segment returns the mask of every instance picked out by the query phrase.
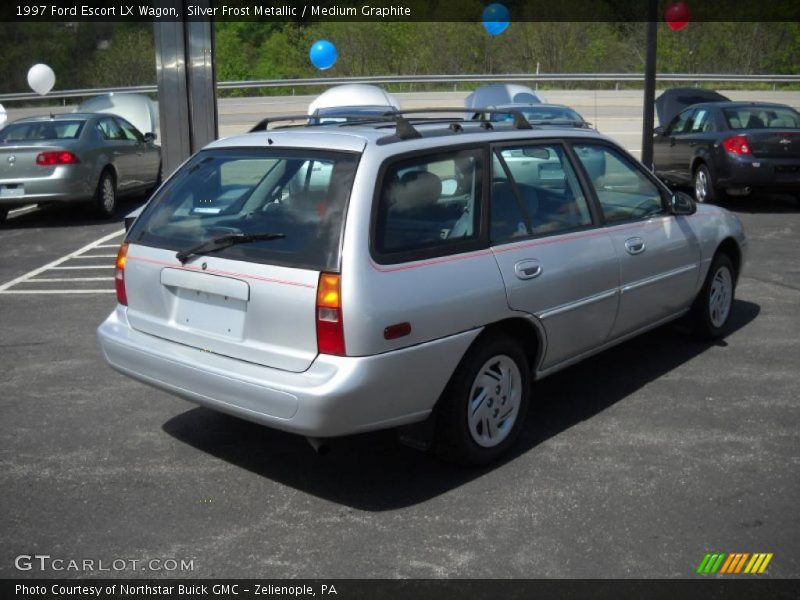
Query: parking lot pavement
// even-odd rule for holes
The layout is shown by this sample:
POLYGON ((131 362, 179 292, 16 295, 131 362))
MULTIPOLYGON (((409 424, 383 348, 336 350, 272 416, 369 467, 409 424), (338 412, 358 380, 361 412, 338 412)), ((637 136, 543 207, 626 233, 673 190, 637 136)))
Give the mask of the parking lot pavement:
MULTIPOLYGON (((0 294, 0 345, 3 361, 0 403, 0 577, 28 577, 41 574, 14 570, 15 556, 38 553, 66 559, 193 559, 193 571, 45 572, 44 576, 351 577, 692 577, 705 552, 774 552, 766 576, 800 577, 800 419, 797 359, 800 354, 800 210, 789 198, 740 199, 730 207, 742 217, 751 242, 750 257, 738 290, 733 333, 713 346, 688 340, 677 327, 664 327, 536 384, 532 409, 518 449, 505 463, 480 471, 463 470, 397 444, 391 431, 336 440, 329 456, 316 456, 304 440, 203 409, 120 376, 103 364, 94 330, 114 306, 113 294, 0 294)), ((101 240, 111 246, 120 222, 99 224, 79 217, 37 212, 16 217, 0 233, 0 285, 101 240)), ((101 264, 113 264, 112 249, 95 246, 85 254, 108 254, 101 264)), ((52 269, 33 277, 52 277, 52 269)))

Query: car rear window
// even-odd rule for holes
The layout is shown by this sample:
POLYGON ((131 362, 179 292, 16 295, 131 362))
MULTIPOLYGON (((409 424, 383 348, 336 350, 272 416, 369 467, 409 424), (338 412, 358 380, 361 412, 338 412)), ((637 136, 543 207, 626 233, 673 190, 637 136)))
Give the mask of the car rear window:
POLYGON ((800 128, 800 114, 788 107, 760 106, 756 105, 732 108, 725 108, 723 111, 728 124, 731 129, 760 129, 783 128, 800 128))
POLYGON ((20 141, 58 140, 63 139, 77 139, 83 128, 85 121, 81 120, 60 120, 58 121, 40 121, 21 123, 13 123, 8 125, 0 131, 0 142, 10 143, 20 141))
POLYGON ((340 246, 344 215, 359 155, 341 152, 247 148, 243 149, 217 149, 201 151, 161 188, 129 232, 128 240, 133 243, 174 250, 184 250, 218 237, 235 233, 282 233, 284 238, 236 245, 217 251, 214 255, 244 261, 320 270, 337 271, 340 265, 340 246))

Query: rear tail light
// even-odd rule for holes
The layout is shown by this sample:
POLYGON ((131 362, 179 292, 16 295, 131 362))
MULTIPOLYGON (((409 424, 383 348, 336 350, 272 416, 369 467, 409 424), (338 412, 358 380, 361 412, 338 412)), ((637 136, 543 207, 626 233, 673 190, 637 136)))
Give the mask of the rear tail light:
POLYGON ((36 164, 40 166, 50 166, 72 164, 77 164, 81 162, 76 155, 69 151, 46 151, 38 154, 36 158, 36 164))
POLYGON ((318 285, 316 307, 316 325, 318 349, 319 353, 341 356, 345 356, 345 347, 341 303, 341 275, 321 272, 318 285))
POLYGON ((115 268, 115 287, 117 300, 119 304, 127 306, 128 302, 126 293, 124 275, 127 259, 127 255, 129 244, 124 242, 120 247, 117 256, 115 268))
POLYGON ((723 147, 728 153, 738 155, 752 155, 747 137, 744 135, 736 135, 725 139, 722 143, 723 147))

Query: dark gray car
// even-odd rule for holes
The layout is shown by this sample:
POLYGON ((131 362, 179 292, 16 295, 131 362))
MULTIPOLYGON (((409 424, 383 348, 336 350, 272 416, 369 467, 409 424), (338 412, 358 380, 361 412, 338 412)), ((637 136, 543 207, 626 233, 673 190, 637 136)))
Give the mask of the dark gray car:
POLYGON ((768 103, 718 101, 695 104, 676 114, 665 126, 656 128, 654 139, 654 168, 657 175, 671 185, 691 185, 697 202, 713 202, 721 199, 724 194, 745 196, 756 190, 791 193, 800 198, 800 113, 787 105, 768 103))
POLYGON ((109 218, 113 213, 119 196, 148 190, 156 185, 160 177, 160 147, 155 145, 155 133, 143 134, 126 120, 116 115, 95 113, 74 113, 22 119, 6 125, 0 132, 0 221, 4 220, 9 210, 17 206, 30 204, 77 203, 92 202, 98 215, 109 218))

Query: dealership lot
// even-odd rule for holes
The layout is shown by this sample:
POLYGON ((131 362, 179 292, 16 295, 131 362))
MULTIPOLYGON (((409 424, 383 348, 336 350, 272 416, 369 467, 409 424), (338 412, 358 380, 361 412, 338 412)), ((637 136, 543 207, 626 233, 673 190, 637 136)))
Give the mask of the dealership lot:
POLYGON ((121 237, 121 217, 138 202, 122 203, 116 221, 101 223, 77 210, 27 210, 14 214, 0 234, 0 345, 3 361, 0 401, 0 532, 0 577, 41 575, 14 569, 15 556, 45 553, 66 560, 192 560, 193 571, 135 570, 76 572, 45 571, 44 576, 356 577, 692 577, 706 552, 773 552, 769 576, 800 577, 800 430, 798 359, 800 355, 800 205, 788 196, 764 196, 733 201, 729 206, 743 219, 750 241, 749 260, 738 289, 733 334, 712 346, 689 340, 675 327, 660 328, 537 384, 521 445, 507 461, 490 469, 467 471, 397 444, 391 431, 337 439, 329 456, 316 456, 305 440, 211 412, 124 378, 104 365, 93 331, 112 309, 114 248, 121 237))

